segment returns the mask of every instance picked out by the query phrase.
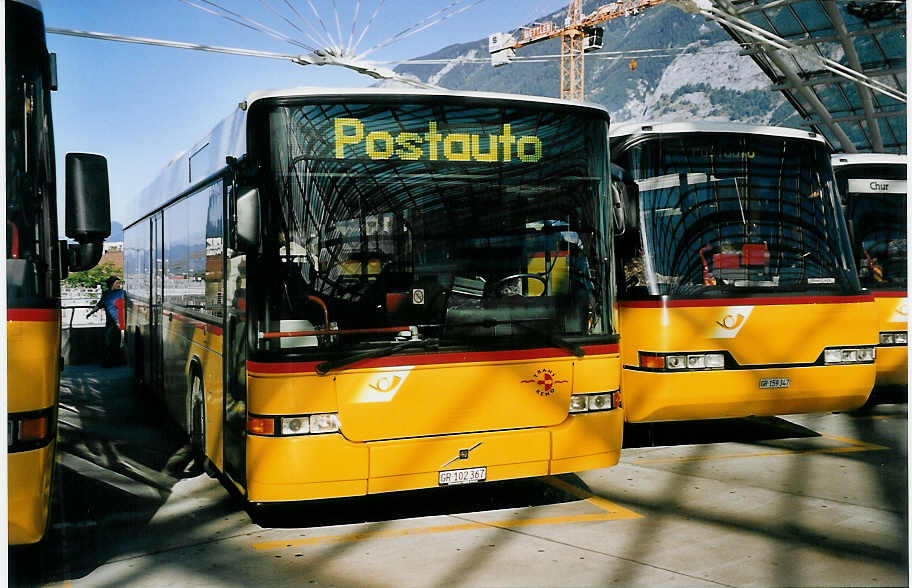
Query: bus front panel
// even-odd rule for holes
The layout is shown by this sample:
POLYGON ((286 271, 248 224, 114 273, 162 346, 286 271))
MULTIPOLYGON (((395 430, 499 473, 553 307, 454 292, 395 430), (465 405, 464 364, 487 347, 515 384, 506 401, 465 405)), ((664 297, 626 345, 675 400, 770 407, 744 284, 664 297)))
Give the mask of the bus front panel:
POLYGON ((626 275, 619 322, 622 333, 623 387, 629 421, 648 421, 735 417, 854 409, 866 400, 874 383, 877 336, 873 297, 860 288, 826 146, 819 140, 788 130, 782 136, 745 130, 703 132, 648 133, 618 140, 620 152, 614 156, 638 186, 638 225, 620 248, 626 275))
POLYGON ((571 394, 595 395, 607 383, 591 376, 596 373, 618 373, 618 353, 596 348, 582 358, 554 356, 553 351, 538 350, 547 357, 530 360, 456 362, 446 356, 414 356, 410 365, 368 365, 347 371, 343 377, 319 376, 304 365, 251 363, 248 367, 249 412, 257 420, 269 415, 277 435, 249 434, 247 444, 248 499, 257 502, 282 501, 427 488, 441 485, 441 473, 449 470, 470 471, 487 481, 536 476, 612 466, 618 462, 624 418, 615 377, 605 405, 570 414, 571 394), (338 412, 338 432, 295 434, 290 425, 297 416, 338 412))

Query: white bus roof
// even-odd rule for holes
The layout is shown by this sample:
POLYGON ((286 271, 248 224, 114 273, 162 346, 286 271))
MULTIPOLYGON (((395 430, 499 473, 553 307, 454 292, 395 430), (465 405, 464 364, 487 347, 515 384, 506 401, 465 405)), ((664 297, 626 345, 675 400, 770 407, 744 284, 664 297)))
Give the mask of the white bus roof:
POLYGON ((301 87, 283 90, 267 90, 251 93, 231 114, 216 125, 208 135, 175 157, 139 195, 130 199, 127 212, 127 226, 185 192, 202 180, 224 168, 226 164, 226 157, 241 158, 247 151, 246 136, 247 116, 251 106, 257 101, 274 98, 320 98, 335 99, 340 97, 399 97, 405 99, 418 96, 469 98, 496 101, 576 107, 599 112, 608 117, 608 110, 596 104, 576 102, 552 98, 513 94, 461 91, 390 88, 332 88, 301 87))
POLYGON ((845 154, 834 154, 831 159, 834 168, 850 165, 858 165, 865 164, 870 165, 874 164, 901 165, 908 165, 909 160, 907 155, 876 153, 867 153, 845 154))
POLYGON ((397 87, 369 88, 358 87, 347 88, 297 87, 289 89, 256 91, 250 94, 247 99, 248 104, 267 98, 298 97, 306 97, 311 98, 318 97, 335 98, 341 96, 392 96, 404 98, 416 96, 434 96, 475 98, 491 100, 504 100, 559 105, 580 106, 595 109, 607 114, 608 110, 599 104, 570 101, 556 98, 517 94, 436 89, 401 88, 397 87))
POLYGON ((819 134, 809 131, 785 127, 764 126, 730 122, 702 121, 695 122, 660 122, 652 123, 648 122, 630 123, 620 124, 610 129, 609 136, 613 139, 641 135, 654 135, 688 133, 726 133, 755 134, 809 140, 825 144, 824 138, 819 134))

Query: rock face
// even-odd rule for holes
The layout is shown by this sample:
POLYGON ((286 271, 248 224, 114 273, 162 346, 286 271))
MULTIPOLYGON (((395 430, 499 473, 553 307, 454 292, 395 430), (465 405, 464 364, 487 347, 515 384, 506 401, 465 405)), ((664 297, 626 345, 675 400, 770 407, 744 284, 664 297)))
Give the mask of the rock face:
MULTIPOLYGON (((748 56, 740 55, 740 48, 718 25, 669 5, 663 5, 605 24, 604 44, 601 50, 587 54, 585 60, 586 100, 607 107, 614 122, 663 121, 700 119, 800 127, 801 119, 779 92, 770 89, 770 81, 748 56)), ((487 42, 485 38, 447 47, 417 59, 450 59, 449 64, 405 64, 396 68, 397 72, 452 89, 506 92, 555 97, 559 94, 559 59, 553 58, 537 61, 530 59, 536 56, 555 56, 560 54, 560 40, 556 39, 522 48, 517 53, 521 60, 495 69, 487 60, 487 42)), ((542 18, 558 24, 564 21, 566 10, 542 18)), ((583 13, 594 11, 602 2, 593 0, 584 2, 583 13)))

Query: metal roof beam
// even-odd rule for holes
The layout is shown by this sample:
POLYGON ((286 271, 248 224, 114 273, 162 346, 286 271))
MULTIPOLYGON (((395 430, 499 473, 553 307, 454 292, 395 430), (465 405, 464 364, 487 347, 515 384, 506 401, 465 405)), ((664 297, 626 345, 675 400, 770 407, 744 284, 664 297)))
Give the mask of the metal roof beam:
POLYGON ((736 15, 740 16, 763 10, 778 8, 792 3, 804 1, 805 0, 773 0, 764 4, 759 4, 755 3, 744 8, 737 9, 735 13, 736 15))
MULTIPOLYGON (((811 72, 806 72, 802 77, 802 85, 810 86, 823 85, 847 81, 844 77, 832 75, 825 76, 821 75, 807 75, 811 72)), ((880 77, 893 76, 903 77, 906 73, 906 67, 894 68, 870 71, 872 70, 865 71, 865 75, 872 78, 880 77)), ((791 85, 779 82, 769 88, 773 90, 785 90, 792 89, 791 85)), ((822 70, 819 74, 826 73, 822 70)))
POLYGON ((764 52, 765 56, 784 74, 789 83, 795 87, 797 92, 820 120, 821 124, 826 127, 839 142, 839 148, 846 153, 857 153, 857 148, 842 128, 835 122, 825 106, 813 91, 803 84, 798 75, 786 60, 775 49, 789 51, 788 42, 743 20, 737 18, 734 7, 730 0, 714 0, 714 4, 718 7, 715 14, 712 10, 698 10, 702 14, 710 18, 722 20, 728 26, 761 41, 762 32, 769 36, 762 39, 768 47, 764 52), (725 14, 728 18, 718 18, 725 14))
MULTIPOLYGON (((876 27, 866 28, 853 31, 848 31, 847 35, 852 38, 879 34, 889 32, 896 30, 905 30, 905 24, 900 23, 876 27)), ((831 42, 835 42, 839 41, 838 35, 828 35, 819 37, 807 37, 796 39, 789 39, 789 42, 797 46, 803 46, 831 42)), ((742 50, 742 55, 750 55, 762 49, 756 48, 756 43, 749 43, 753 47, 742 50)))
MULTIPOLYGON (((895 117, 896 118, 905 119, 905 111, 897 111, 895 112, 877 112, 873 114, 873 119, 879 119, 895 117)), ((851 122, 857 122, 868 119, 867 115, 860 115, 837 117, 833 117, 832 121, 836 123, 851 122)), ((813 117, 802 122, 802 125, 809 126, 814 126, 822 122, 813 117)))
MULTIPOLYGON (((858 54, 852 41, 848 34, 847 28, 834 0, 824 0, 822 4, 824 10, 831 22, 838 38, 843 47, 848 65, 857 72, 864 72, 858 54)), ((883 152, 883 143, 879 127, 873 117, 874 113, 874 107, 872 94, 869 88, 860 84, 856 83, 856 88, 860 96, 864 112, 867 119, 866 124, 871 137, 872 146, 875 152, 883 152)))

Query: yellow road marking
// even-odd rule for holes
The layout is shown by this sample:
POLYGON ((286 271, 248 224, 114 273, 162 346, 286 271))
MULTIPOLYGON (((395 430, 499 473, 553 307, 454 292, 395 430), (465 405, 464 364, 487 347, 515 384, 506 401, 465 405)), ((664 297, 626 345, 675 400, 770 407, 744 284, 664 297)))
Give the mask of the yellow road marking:
POLYGON ((634 512, 593 494, 583 489, 573 485, 553 476, 546 476, 543 481, 556 488, 590 503, 602 510, 614 514, 622 514, 624 518, 641 518, 641 515, 634 512))
POLYGON ((793 450, 785 449, 773 451, 727 454, 710 456, 644 459, 636 459, 634 464, 659 463, 692 462, 702 461, 760 457, 771 457, 795 455, 824 454, 833 454, 854 452, 888 450, 888 447, 843 437, 821 434, 821 438, 827 439, 848 444, 848 447, 838 447, 807 449, 797 449, 793 450))
POLYGON ((633 518, 642 516, 617 506, 615 512, 561 516, 465 523, 396 529, 311 537, 263 542, 252 544, 255 550, 270 550, 294 547, 354 542, 375 539, 425 535, 494 528, 516 528, 543 525, 551 525, 586 522, 597 522, 633 518))

